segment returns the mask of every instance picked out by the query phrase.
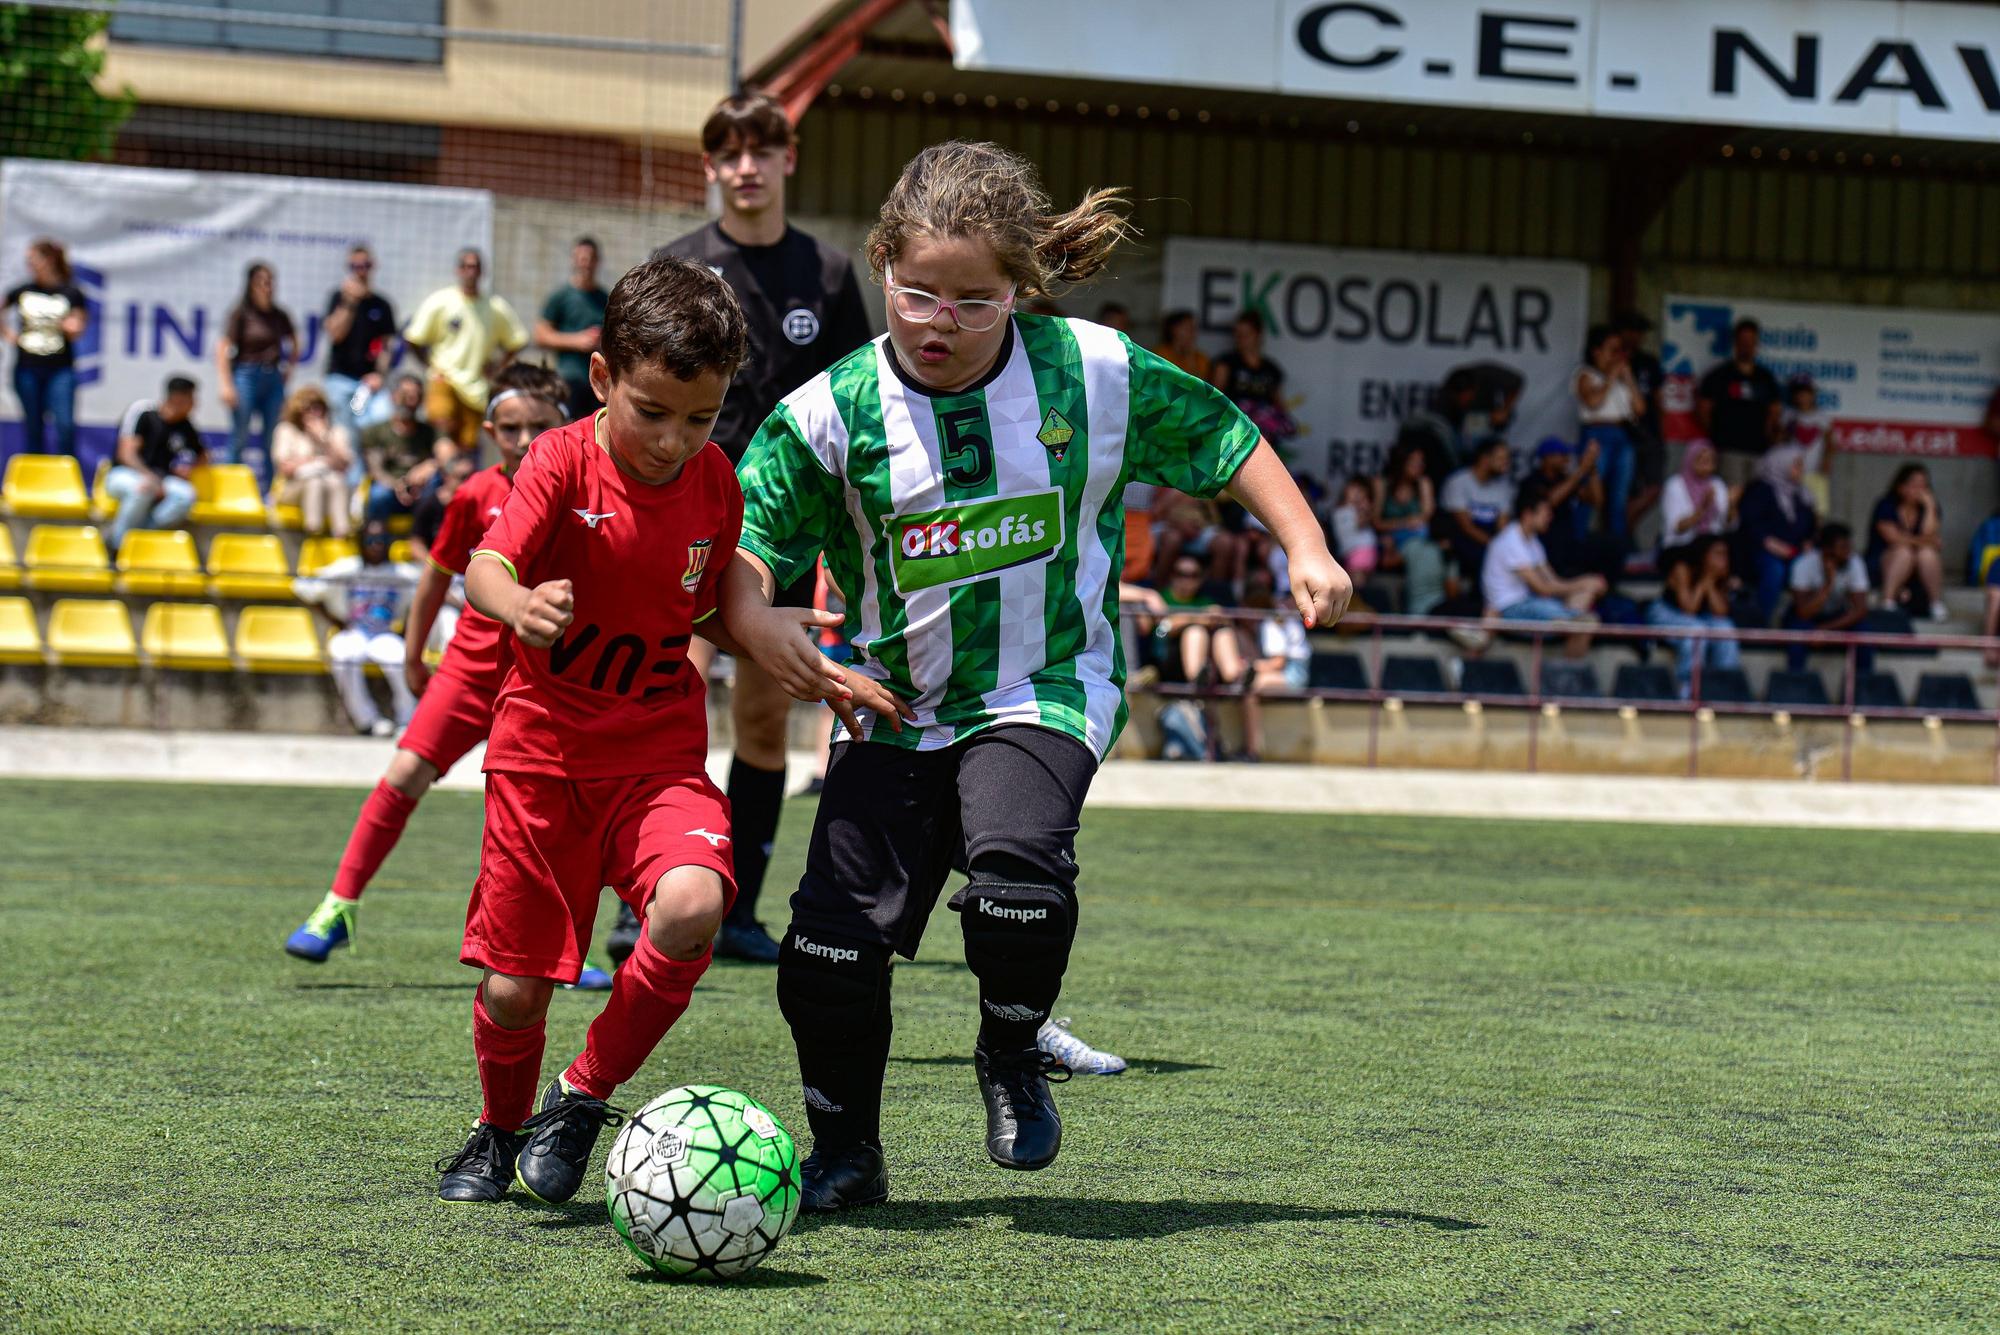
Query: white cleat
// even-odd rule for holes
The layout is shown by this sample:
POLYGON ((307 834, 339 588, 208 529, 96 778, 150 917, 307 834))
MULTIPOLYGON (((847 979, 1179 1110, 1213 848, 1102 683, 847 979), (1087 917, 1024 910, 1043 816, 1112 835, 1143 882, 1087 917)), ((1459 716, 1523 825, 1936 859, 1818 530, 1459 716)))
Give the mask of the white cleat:
POLYGON ((1044 1022, 1038 1031, 1037 1046, 1041 1051, 1054 1056, 1076 1074, 1115 1075, 1127 1070, 1127 1062, 1115 1054, 1097 1049, 1069 1032, 1069 1017, 1044 1022))

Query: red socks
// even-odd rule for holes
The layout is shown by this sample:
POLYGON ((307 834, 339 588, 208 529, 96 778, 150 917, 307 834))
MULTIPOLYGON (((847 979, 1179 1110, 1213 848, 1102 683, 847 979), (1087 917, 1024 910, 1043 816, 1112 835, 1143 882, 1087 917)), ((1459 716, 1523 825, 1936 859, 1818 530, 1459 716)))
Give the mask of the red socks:
POLYGON ((616 971, 611 998, 603 1013, 590 1025, 585 1050, 563 1075, 569 1086, 595 1098, 608 1099, 618 1086, 629 1081, 688 1006, 692 990, 711 960, 711 951, 689 962, 670 959, 659 951, 643 931, 634 952, 616 971))
POLYGON ((366 799, 346 847, 332 885, 332 892, 336 897, 358 901, 369 882, 400 838, 417 801, 381 780, 366 799))
POLYGON ((545 1040, 545 1020, 525 1029, 506 1029, 490 1018, 483 1004, 483 986, 475 991, 474 1022, 474 1045, 484 1102, 481 1117, 484 1122, 509 1132, 517 1131, 533 1110, 545 1040))

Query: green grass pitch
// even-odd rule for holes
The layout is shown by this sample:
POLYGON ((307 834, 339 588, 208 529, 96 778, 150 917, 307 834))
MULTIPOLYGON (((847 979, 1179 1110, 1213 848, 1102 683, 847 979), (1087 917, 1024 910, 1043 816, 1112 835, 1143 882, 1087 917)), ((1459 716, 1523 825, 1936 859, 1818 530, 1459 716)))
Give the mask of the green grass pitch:
MULTIPOLYGON (((725 1287, 656 1280, 619 1245, 598 1196, 561 1209, 440 1205, 431 1162, 457 1145, 478 1106, 469 1042, 472 974, 454 961, 479 835, 476 796, 433 794, 365 905, 360 946, 317 969, 283 957, 278 944, 322 892, 361 796, 344 790, 0 783, 0 1328, 186 1330, 1441 1329, 1639 1331, 1991 1328, 2000 1313, 2000 918, 1996 838, 1101 811, 1085 818, 1082 932, 1062 1007, 1082 1034, 1134 1059, 1127 1077, 1078 1079, 1059 1091, 1068 1133, 1060 1163, 1033 1176, 988 1167, 969 1055, 975 1007, 953 920, 940 910, 924 957, 896 972, 899 1022, 887 1096, 893 1203, 833 1222, 804 1222, 757 1275, 725 1287)), ((676 1083, 713 1080, 762 1098, 804 1139, 799 1089, 768 971, 720 965, 623 1101, 633 1107, 676 1083)), ((545 1075, 575 1050, 598 999, 558 993, 545 1075)), ((773 879, 796 874, 811 808, 790 808, 773 879)))

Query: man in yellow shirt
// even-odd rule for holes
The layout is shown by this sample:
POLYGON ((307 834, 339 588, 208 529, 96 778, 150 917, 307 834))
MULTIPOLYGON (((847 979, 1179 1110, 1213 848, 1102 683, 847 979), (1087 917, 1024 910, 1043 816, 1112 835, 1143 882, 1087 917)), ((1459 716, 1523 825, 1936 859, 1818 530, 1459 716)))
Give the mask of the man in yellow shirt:
POLYGON ((510 305, 501 297, 479 295, 484 263, 478 250, 467 248, 457 258, 457 285, 434 292, 418 307, 403 332, 404 341, 428 369, 426 413, 431 426, 467 451, 476 449, 488 397, 489 378, 501 371, 528 342, 528 331, 510 305))

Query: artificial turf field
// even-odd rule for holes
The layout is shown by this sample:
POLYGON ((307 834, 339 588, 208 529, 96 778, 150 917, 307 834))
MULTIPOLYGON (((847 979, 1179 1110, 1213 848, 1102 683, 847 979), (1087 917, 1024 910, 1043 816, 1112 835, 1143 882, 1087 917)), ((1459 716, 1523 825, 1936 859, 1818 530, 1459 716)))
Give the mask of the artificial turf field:
MULTIPOLYGON (((1048 1172, 1014 1175, 986 1165, 969 1053, 974 997, 953 921, 941 911, 920 961, 899 967, 887 1127, 894 1199, 879 1209, 799 1227, 761 1272, 726 1286, 656 1280, 622 1248, 597 1197, 559 1208, 438 1204, 431 1160, 455 1148, 478 1107, 468 1032, 472 974, 454 962, 479 837, 476 795, 433 793, 367 900, 358 947, 317 968, 283 957, 278 944, 321 894, 362 794, 347 790, 0 782, 0 1329, 284 1330, 1359 1329, 1709 1330, 1991 1328, 2000 1320, 2000 917, 1995 838, 1092 811, 1081 842, 1083 925, 1063 1005, 1081 1034, 1134 1059, 1131 1074, 1063 1086, 1066 1150, 1048 1172)), ((725 1082, 764 1098, 803 1139, 804 1115, 770 971, 715 966, 687 1016, 626 1094, 632 1106, 678 1082, 725 1082)), ((557 994, 546 1073, 573 1052, 600 997, 557 994)), ((811 815, 804 801, 789 809, 773 880, 794 875, 811 815)))

